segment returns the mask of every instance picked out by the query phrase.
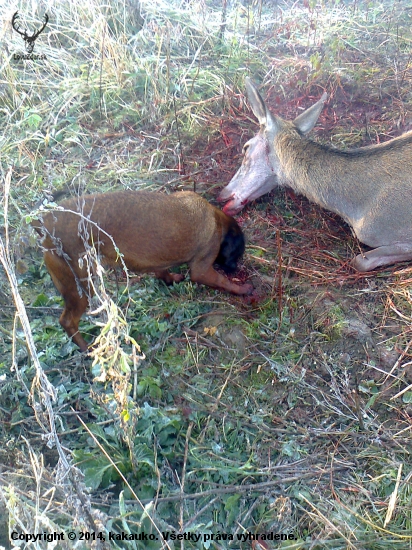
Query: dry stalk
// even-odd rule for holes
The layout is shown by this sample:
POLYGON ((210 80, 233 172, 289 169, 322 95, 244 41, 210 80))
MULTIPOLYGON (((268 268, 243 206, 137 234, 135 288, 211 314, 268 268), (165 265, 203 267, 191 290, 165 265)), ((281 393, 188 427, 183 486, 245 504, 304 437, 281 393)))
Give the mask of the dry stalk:
MULTIPOLYGON (((75 510, 75 518, 84 517, 89 529, 96 531, 98 530, 90 510, 91 504, 84 487, 81 482, 82 475, 78 469, 71 465, 60 442, 56 427, 56 414, 53 409, 53 404, 57 398, 57 391, 50 382, 40 364, 33 338, 29 321, 23 301, 19 292, 18 285, 13 263, 10 254, 10 247, 8 225, 8 206, 12 172, 11 167, 6 174, 4 185, 4 214, 5 242, 0 236, 0 259, 8 279, 16 310, 16 314, 21 324, 30 358, 35 368, 36 373, 28 396, 34 411, 36 419, 43 432, 43 437, 46 441, 48 447, 56 446, 59 457, 56 479, 56 484, 63 488, 67 501, 75 510), (64 479, 69 479, 71 488, 75 493, 77 498, 73 498, 72 493, 64 479)), ((35 474, 38 483, 39 477, 35 474)))

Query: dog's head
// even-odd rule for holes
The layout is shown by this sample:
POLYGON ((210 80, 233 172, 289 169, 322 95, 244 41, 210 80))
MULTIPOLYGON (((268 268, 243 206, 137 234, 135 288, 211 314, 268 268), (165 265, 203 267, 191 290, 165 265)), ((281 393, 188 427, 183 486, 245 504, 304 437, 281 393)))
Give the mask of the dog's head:
POLYGON ((215 261, 226 273, 233 273, 237 268, 237 263, 244 253, 245 247, 245 240, 241 229, 235 220, 228 216, 229 220, 228 219, 227 229, 220 247, 219 253, 215 261))

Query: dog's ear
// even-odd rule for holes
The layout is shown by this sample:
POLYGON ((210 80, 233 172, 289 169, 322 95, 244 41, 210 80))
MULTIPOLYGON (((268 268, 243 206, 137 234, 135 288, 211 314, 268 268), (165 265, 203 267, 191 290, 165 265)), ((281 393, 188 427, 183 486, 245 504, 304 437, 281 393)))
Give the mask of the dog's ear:
POLYGON ((245 247, 245 240, 241 229, 234 219, 231 219, 227 226, 227 230, 220 247, 219 253, 215 261, 226 273, 233 273, 237 268, 237 263, 244 253, 245 247))

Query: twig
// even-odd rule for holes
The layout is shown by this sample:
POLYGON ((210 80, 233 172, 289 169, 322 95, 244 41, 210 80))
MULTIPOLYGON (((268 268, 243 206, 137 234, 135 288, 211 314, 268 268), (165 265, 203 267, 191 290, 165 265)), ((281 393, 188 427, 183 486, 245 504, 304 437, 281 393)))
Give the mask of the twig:
MULTIPOLYGON (((207 497, 211 495, 234 493, 240 492, 243 494, 248 491, 253 492, 259 492, 275 486, 291 483, 307 478, 316 477, 317 480, 320 475, 330 475, 330 469, 329 469, 322 472, 316 471, 307 472, 300 475, 287 477, 282 477, 277 480, 253 484, 237 485, 221 487, 216 487, 212 489, 200 492, 189 494, 180 493, 176 495, 165 497, 161 497, 157 499, 157 503, 169 502, 182 500, 189 500, 207 497)), ((335 467, 332 471, 345 470, 347 469, 344 467, 335 467)), ((142 499, 141 503, 146 504, 152 501, 152 499, 142 499)), ((126 500, 125 503, 133 503, 133 500, 126 500)))

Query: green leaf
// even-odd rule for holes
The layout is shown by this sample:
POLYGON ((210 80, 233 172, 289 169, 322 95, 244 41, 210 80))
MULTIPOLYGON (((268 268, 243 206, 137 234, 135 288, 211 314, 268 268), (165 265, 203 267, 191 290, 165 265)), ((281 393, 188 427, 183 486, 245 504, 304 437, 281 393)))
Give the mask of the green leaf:
POLYGON ((84 476, 84 481, 86 485, 94 490, 98 488, 102 482, 103 476, 105 473, 105 469, 95 467, 91 467, 83 470, 84 476))
POLYGON ((402 399, 404 403, 412 403, 412 391, 408 391, 403 395, 402 399))
POLYGON ((239 512, 239 501, 242 494, 238 493, 228 497, 225 504, 224 508, 228 515, 226 519, 226 525, 231 526, 229 525, 233 524, 239 512))
POLYGON ((46 306, 49 302, 49 298, 43 293, 40 293, 36 298, 32 304, 33 307, 42 307, 46 306))

